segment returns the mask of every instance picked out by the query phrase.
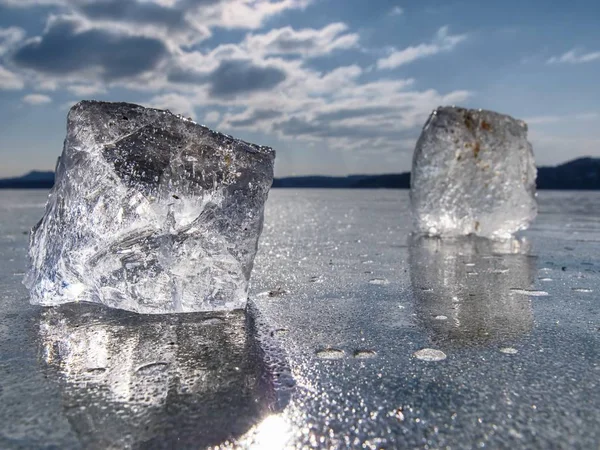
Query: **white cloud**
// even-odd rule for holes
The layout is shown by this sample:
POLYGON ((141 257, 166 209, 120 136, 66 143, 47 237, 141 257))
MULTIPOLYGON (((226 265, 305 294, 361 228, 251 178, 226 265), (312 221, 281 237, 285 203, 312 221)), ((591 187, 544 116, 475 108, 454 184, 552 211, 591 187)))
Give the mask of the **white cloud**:
POLYGON ((187 96, 172 93, 154 97, 147 102, 148 106, 160 109, 167 109, 173 113, 182 115, 190 118, 195 119, 195 111, 194 102, 187 96))
POLYGON ((397 6, 396 6, 394 7, 393 7, 389 14, 389 15, 394 16, 398 16, 403 14, 404 12, 404 11, 401 7, 397 6))
POLYGON ((586 53, 582 53, 581 50, 573 49, 559 56, 554 56, 548 59, 546 63, 550 64, 567 63, 571 64, 575 64, 586 63, 600 60, 600 51, 586 53))
POLYGON ((25 84, 22 78, 0 65, 0 90, 19 90, 23 89, 25 84))
POLYGON ((204 116, 204 122, 209 124, 213 124, 219 121, 220 117, 220 113, 217 111, 211 111, 204 116))
POLYGON ((23 102, 32 105, 38 105, 47 104, 52 102, 52 100, 49 96, 41 94, 31 94, 24 96, 22 99, 23 102))
POLYGON ((4 55, 13 48, 24 39, 25 33, 23 29, 17 27, 1 28, 0 26, 0 56, 4 55))
POLYGON ((203 21, 209 25, 226 28, 249 29, 257 29, 263 26, 266 20, 287 10, 300 9, 306 8, 313 0, 228 0, 230 1, 220 2, 213 7, 201 8, 195 16, 196 20, 203 21))
POLYGON ((264 34, 248 35, 240 45, 252 54, 272 55, 293 54, 301 55, 306 57, 324 55, 340 49, 349 49, 357 46, 359 39, 359 35, 355 33, 345 33, 349 27, 342 23, 332 23, 321 29, 306 29, 294 30, 291 26, 271 30, 264 34))
POLYGON ((90 84, 86 85, 82 84, 72 85, 65 88, 70 92, 78 96, 83 97, 91 96, 97 94, 105 93, 106 89, 102 85, 98 84, 90 84))
POLYGON ((56 91, 59 86, 59 80, 55 79, 48 78, 44 78, 39 75, 35 81, 35 89, 43 91, 56 91))
POLYGON ((416 60, 424 58, 443 52, 451 51, 460 43, 467 39, 467 34, 455 35, 448 34, 448 25, 439 29, 431 43, 423 43, 416 46, 411 46, 401 50, 395 50, 388 56, 377 61, 377 67, 380 69, 393 69, 412 62, 416 60))
POLYGON ((2 5, 17 8, 27 8, 35 6, 61 5, 65 4, 65 0, 0 0, 0 5, 2 5))
MULTIPOLYGON (((388 155, 412 149, 420 128, 432 110, 440 105, 460 103, 471 97, 470 91, 458 90, 446 93, 424 88, 415 89, 415 79, 383 78, 381 72, 371 71, 367 76, 365 68, 355 63, 336 67, 333 57, 327 70, 319 70, 308 59, 358 47, 360 35, 343 23, 335 22, 319 28, 295 28, 261 29, 268 19, 288 10, 305 8, 311 0, 229 0, 210 2, 159 0, 146 0, 159 8, 143 10, 149 13, 142 17, 129 13, 117 17, 115 13, 123 4, 116 0, 106 0, 101 6, 110 9, 93 10, 70 6, 50 20, 45 35, 35 41, 40 43, 51 31, 77 50, 99 36, 111 42, 115 39, 128 42, 135 36, 161 41, 166 48, 155 65, 118 76, 130 62, 124 53, 123 64, 108 51, 106 60, 99 59, 95 68, 69 58, 59 67, 56 59, 49 62, 30 54, 14 61, 29 62, 29 70, 24 72, 29 85, 65 91, 79 97, 86 97, 116 89, 127 89, 148 95, 145 104, 194 118, 196 110, 203 112, 202 121, 234 134, 242 130, 252 130, 281 141, 314 148, 317 153, 322 149, 367 154, 388 155), (190 46, 212 33, 215 28, 250 30, 242 39, 210 48, 207 44, 190 46), (169 9, 169 17, 161 19, 160 8, 176 9, 194 3, 183 15, 169 9), (61 23, 74 26, 65 36, 58 33, 61 23), (117 76, 109 76, 111 68, 117 76), (92 37, 85 33, 94 30, 92 37)), ((447 27, 441 27, 431 42, 399 51, 394 50, 376 65, 379 69, 396 67, 419 58, 451 50, 465 39, 467 35, 450 35, 447 27)), ((130 0, 121 0, 136 10, 130 0)), ((62 41, 57 47, 66 52, 62 41)), ((30 53, 39 48, 33 44, 30 53)))

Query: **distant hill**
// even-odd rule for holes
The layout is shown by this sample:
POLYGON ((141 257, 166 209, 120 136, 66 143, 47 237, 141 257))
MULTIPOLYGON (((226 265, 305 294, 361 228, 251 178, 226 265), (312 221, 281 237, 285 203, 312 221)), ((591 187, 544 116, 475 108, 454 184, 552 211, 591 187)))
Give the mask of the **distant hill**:
MULTIPOLYGON (((541 190, 600 190, 600 158, 588 158, 577 159, 554 167, 538 167, 537 188, 541 190)), ((274 181, 273 187, 280 188, 377 188, 410 189, 410 172, 405 172, 398 174, 370 175, 355 175, 343 177, 308 176, 279 178, 274 181)))
POLYGON ((54 172, 33 171, 21 177, 16 178, 0 179, 0 189, 50 189, 54 183, 54 172))
POLYGON ((537 183, 539 189, 572 190, 600 190, 600 158, 591 158, 587 157, 573 160, 555 167, 542 167, 538 168, 537 183))
MULTIPOLYGON (((537 189, 570 190, 600 190, 600 158, 587 158, 576 159, 554 167, 538 167, 537 189)), ((410 172, 396 174, 368 175, 353 175, 342 177, 318 176, 308 176, 275 178, 273 188, 377 188, 410 189, 410 172)), ((0 189, 50 189, 54 183, 54 172, 47 172, 33 171, 21 177, 6 179, 0 179, 0 189)))

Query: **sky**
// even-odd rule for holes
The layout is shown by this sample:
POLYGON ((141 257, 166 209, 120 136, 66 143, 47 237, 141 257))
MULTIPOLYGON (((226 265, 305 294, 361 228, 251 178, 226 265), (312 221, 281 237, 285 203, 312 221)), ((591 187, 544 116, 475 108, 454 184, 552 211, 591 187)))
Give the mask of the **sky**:
POLYGON ((505 0, 501 2, 454 0, 0 0, 0 177, 16 176, 32 170, 52 170, 62 149, 68 109, 80 99, 130 102, 171 110, 217 130, 254 143, 271 146, 277 151, 276 176, 323 174, 329 175, 394 173, 410 170, 415 142, 431 110, 443 104, 489 109, 526 120, 538 165, 554 165, 581 156, 600 156, 600 1, 505 0))

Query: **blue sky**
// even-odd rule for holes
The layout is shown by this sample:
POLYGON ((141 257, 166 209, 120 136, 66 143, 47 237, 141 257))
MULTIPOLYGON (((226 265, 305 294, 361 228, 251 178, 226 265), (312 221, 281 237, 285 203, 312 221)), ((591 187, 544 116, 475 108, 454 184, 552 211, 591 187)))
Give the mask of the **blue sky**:
POLYGON ((526 120, 538 165, 553 165, 582 155, 600 156, 600 2, 594 0, 549 1, 543 0, 488 2, 483 1, 421 0, 0 0, 0 177, 22 174, 32 169, 52 169, 63 144, 67 111, 77 100, 88 99, 134 102, 178 112, 216 129, 277 150, 276 175, 385 173, 409 170, 415 142, 431 109, 448 104, 495 110, 526 120))

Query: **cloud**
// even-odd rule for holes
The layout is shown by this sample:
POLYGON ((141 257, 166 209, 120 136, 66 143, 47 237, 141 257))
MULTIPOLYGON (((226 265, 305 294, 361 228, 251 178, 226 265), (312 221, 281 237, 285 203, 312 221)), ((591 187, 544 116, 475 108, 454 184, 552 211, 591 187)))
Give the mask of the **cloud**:
POLYGON ((205 115, 204 118, 204 122, 212 124, 218 122, 221 116, 219 112, 217 111, 211 111, 205 115))
POLYGON ((1 28, 0 26, 0 56, 3 56, 11 50, 19 43, 24 39, 25 33, 23 29, 17 27, 1 28))
MULTIPOLYGON (((465 101, 471 94, 466 91, 455 91, 443 96, 433 90, 404 92, 402 87, 385 82, 375 82, 368 85, 348 88, 346 98, 326 104, 309 114, 299 114, 274 124, 274 129, 287 136, 300 136, 316 138, 343 138, 354 140, 356 144, 349 147, 375 150, 370 142, 375 139, 386 148, 394 148, 394 140, 401 140, 408 137, 416 137, 418 131, 434 108, 440 105, 448 104, 452 100, 465 101), (380 90, 380 95, 369 99, 370 92, 380 90)), ((335 147, 337 143, 333 141, 329 143, 335 147)))
POLYGON ((16 8, 27 8, 39 6, 50 6, 61 5, 65 4, 65 0, 0 0, 0 5, 16 8))
POLYGON ((547 62, 549 64, 557 64, 561 63, 578 64, 591 62, 600 60, 600 51, 595 52, 583 53, 577 49, 573 49, 559 56, 554 56, 548 59, 547 62))
POLYGON ((5 68, 0 64, 0 90, 20 90, 24 88, 25 84, 23 80, 17 75, 11 72, 5 68))
POLYGON ((79 9, 83 14, 89 18, 116 21, 121 21, 140 24, 159 24, 171 28, 181 27, 186 25, 185 20, 185 11, 172 7, 167 7, 151 2, 139 2, 135 0, 102 0, 82 4, 79 9))
POLYGON ((245 128, 252 127, 261 122, 279 117, 281 117, 281 112, 273 109, 249 109, 244 113, 237 116, 231 116, 227 118, 227 124, 232 127, 239 128, 245 128))
POLYGON ((439 29, 431 43, 425 43, 415 46, 411 46, 399 51, 397 50, 392 51, 387 57, 379 59, 377 62, 378 69, 393 69, 410 63, 416 60, 435 55, 439 53, 451 51, 460 43, 467 39, 467 34, 455 35, 448 34, 448 25, 439 29))
POLYGON ((391 16, 398 16, 403 14, 404 12, 404 11, 401 7, 397 6, 396 6, 392 8, 389 14, 391 16))
POLYGON ((317 114, 315 120, 322 122, 338 121, 357 118, 365 118, 371 116, 376 116, 389 114, 398 110, 398 106, 368 106, 364 107, 344 107, 336 109, 332 111, 324 111, 317 114))
POLYGON ((24 96, 22 99, 23 102, 32 105, 38 105, 47 104, 52 102, 52 100, 49 96, 40 94, 31 94, 24 96))
POLYGON ((249 35, 240 45, 252 54, 273 55, 298 55, 309 57, 328 54, 336 50, 353 48, 357 46, 359 39, 359 35, 355 33, 345 33, 349 27, 342 23, 332 23, 321 29, 306 29, 294 30, 291 26, 272 30, 265 34, 249 35))
POLYGON ((174 49, 181 45, 189 46, 211 37, 211 32, 205 20, 191 19, 190 11, 224 2, 225 0, 206 0, 195 2, 193 6, 190 1, 176 3, 168 5, 151 1, 129 0, 116 0, 84 1, 80 0, 72 6, 73 13, 82 16, 84 20, 95 27, 127 35, 143 36, 162 40, 169 48, 174 49))
POLYGON ((65 88, 70 92, 78 96, 83 97, 88 97, 96 94, 105 93, 106 89, 102 85, 98 84, 90 84, 86 85, 82 84, 72 85, 65 88))
MULTIPOLYGON (((260 29, 268 19, 278 15, 287 10, 302 9, 306 8, 314 0, 227 0, 222 1, 215 5, 201 8, 196 11, 189 14, 190 19, 198 23, 203 23, 208 26, 235 29, 260 29)), ((197 3, 193 1, 190 3, 197 3)))
POLYGON ((588 113, 583 113, 565 116, 548 115, 544 116, 538 116, 530 117, 523 120, 529 125, 540 125, 553 124, 562 122, 573 121, 583 121, 596 120, 600 119, 600 113, 590 112, 588 113))
MULTIPOLYGON (((460 104, 473 94, 460 89, 446 93, 424 88, 414 89, 415 79, 386 77, 383 72, 366 69, 358 64, 339 65, 349 54, 328 58, 326 63, 317 58, 359 48, 360 35, 341 22, 324 23, 320 28, 266 27, 268 20, 284 12, 309 6, 310 0, 126 0, 67 0, 54 13, 41 36, 28 40, 6 54, 11 70, 20 68, 29 85, 59 91, 52 96, 57 98, 65 92, 83 98, 101 93, 134 91, 137 97, 146 98, 145 104, 195 118, 197 110, 205 122, 230 132, 248 130, 282 142, 319 149, 383 156, 413 149, 420 129, 433 108, 446 104, 460 104), (217 30, 249 30, 243 33, 217 30), (215 39, 205 40, 213 32, 215 39)), ((391 53, 377 64, 380 69, 396 67, 421 57, 451 50, 465 39, 467 35, 450 35, 447 27, 442 27, 430 42, 391 53)), ((25 84, 14 73, 13 86, 25 84)), ((381 17, 390 12, 389 4, 380 10, 381 17)))
POLYGON ((194 103, 189 99, 191 98, 181 95, 172 93, 159 96, 153 98, 148 102, 148 106, 160 109, 166 109, 175 114, 179 114, 194 119, 196 116, 194 103))
POLYGON ((105 80, 112 80, 120 78, 134 76, 154 68, 168 53, 162 41, 149 38, 116 34, 100 29, 85 29, 83 24, 76 19, 63 16, 51 18, 43 36, 30 40, 15 52, 13 59, 17 65, 47 74, 64 75, 79 72, 96 73, 105 80))
POLYGON ((285 80, 287 74, 282 70, 274 66, 259 66, 248 60, 223 60, 217 68, 207 77, 210 84, 209 91, 212 96, 221 97, 229 97, 247 93, 254 91, 269 90, 273 88, 285 80))

